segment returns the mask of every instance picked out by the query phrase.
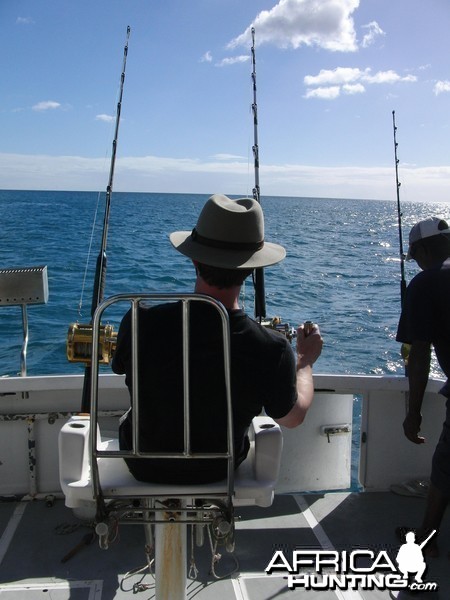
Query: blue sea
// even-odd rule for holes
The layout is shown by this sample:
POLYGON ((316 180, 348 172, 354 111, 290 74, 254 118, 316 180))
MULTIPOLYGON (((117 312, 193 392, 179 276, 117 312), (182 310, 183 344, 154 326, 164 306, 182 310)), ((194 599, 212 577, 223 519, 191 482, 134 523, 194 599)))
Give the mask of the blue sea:
MULTIPOLYGON (((347 374, 403 374, 404 370, 395 336, 400 310, 400 261, 397 201, 356 200, 294 197, 261 197, 266 220, 266 239, 286 246, 288 256, 281 264, 265 269, 267 317, 277 316, 294 326, 306 320, 319 322, 324 339, 323 353, 316 366, 316 372, 347 374)), ((89 322, 95 263, 99 251, 104 215, 105 193, 91 192, 0 191, 1 230, 0 269, 44 265, 48 267, 49 299, 47 305, 28 306, 29 340, 27 367, 29 375, 83 373, 83 366, 67 362, 65 352, 67 328, 72 321, 89 322)), ((113 193, 109 225, 105 297, 128 292, 188 292, 192 290, 194 274, 191 262, 171 248, 167 235, 173 230, 191 230, 208 195, 141 193, 113 193)), ((19 372, 22 341, 22 313, 20 307, 0 307, 0 375, 14 375, 19 372)), ((450 219, 450 204, 403 203, 402 220, 405 251, 410 227, 419 219, 432 215, 450 219)), ((247 280, 241 299, 248 314, 254 315, 252 282, 247 280)), ((407 282, 418 272, 414 262, 404 264, 407 282)), ((440 376, 438 365, 434 360, 433 373, 440 376)))

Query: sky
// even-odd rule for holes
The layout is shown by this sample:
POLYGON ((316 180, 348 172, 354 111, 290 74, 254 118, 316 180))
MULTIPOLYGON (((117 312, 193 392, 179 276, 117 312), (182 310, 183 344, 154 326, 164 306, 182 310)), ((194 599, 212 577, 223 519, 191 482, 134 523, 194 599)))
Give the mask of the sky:
POLYGON ((255 27, 256 89, 258 123, 259 173, 261 195, 397 200, 392 114, 395 110, 400 200, 450 202, 450 2, 444 0, 202 0, 0 0, 0 33, 3 49, 0 60, 0 189, 105 190, 108 183, 127 27, 131 26, 118 139, 113 189, 120 191, 251 195, 255 180, 251 29, 255 27))

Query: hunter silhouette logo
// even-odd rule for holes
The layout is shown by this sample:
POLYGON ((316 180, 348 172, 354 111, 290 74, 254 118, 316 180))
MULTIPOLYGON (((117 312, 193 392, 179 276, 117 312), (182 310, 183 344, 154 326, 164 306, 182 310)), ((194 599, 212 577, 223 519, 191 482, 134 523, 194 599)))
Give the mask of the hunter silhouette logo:
POLYGON ((414 531, 409 531, 405 537, 406 541, 400 548, 396 558, 399 568, 403 575, 404 579, 409 580, 410 574, 415 574, 414 581, 420 584, 424 582, 422 578, 427 566, 423 557, 422 550, 435 534, 437 530, 433 530, 431 533, 420 545, 415 542, 415 535, 414 531))
POLYGON ((389 590, 394 599, 401 590, 437 591, 439 585, 434 582, 423 582, 423 576, 427 566, 421 551, 435 534, 435 530, 420 544, 416 543, 414 531, 408 531, 405 538, 405 543, 401 545, 395 559, 391 558, 386 550, 375 552, 369 549, 358 549, 350 551, 322 550, 294 550, 289 557, 280 549, 275 552, 265 570, 268 575, 275 573, 287 573, 287 585, 289 589, 302 588, 306 590, 358 590, 389 590))

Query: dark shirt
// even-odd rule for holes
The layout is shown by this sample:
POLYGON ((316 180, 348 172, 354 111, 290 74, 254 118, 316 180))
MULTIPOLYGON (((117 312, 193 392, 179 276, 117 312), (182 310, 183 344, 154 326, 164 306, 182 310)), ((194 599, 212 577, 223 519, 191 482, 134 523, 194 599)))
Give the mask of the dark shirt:
MULTIPOLYGON (((230 344, 231 363, 230 368, 233 414, 235 465, 241 464, 248 452, 247 432, 253 417, 259 414, 263 408, 272 418, 281 418, 291 410, 297 398, 295 355, 284 335, 262 327, 252 320, 241 310, 229 310, 231 339, 230 344)), ((180 302, 139 309, 139 422, 141 451, 183 451, 183 386, 181 310, 180 302)), ((213 307, 194 302, 191 306, 190 335, 190 420, 193 452, 226 451, 226 414, 221 323, 219 315, 213 307)), ((127 459, 128 466, 136 478, 149 481, 175 483, 200 483, 223 479, 226 475, 225 461, 202 459, 191 459, 187 468, 186 462, 175 459, 127 459)), ((126 383, 131 393, 131 313, 127 312, 121 324, 112 367, 115 373, 126 373, 126 383)), ((121 448, 131 449, 131 414, 120 426, 121 448)))
MULTIPOLYGON (((398 342, 409 343, 416 341, 428 342, 434 346, 437 359, 446 376, 450 379, 450 258, 437 267, 423 270, 412 279, 407 288, 403 307, 396 338, 398 342)), ((445 395, 449 395, 449 386, 447 380, 445 395)))

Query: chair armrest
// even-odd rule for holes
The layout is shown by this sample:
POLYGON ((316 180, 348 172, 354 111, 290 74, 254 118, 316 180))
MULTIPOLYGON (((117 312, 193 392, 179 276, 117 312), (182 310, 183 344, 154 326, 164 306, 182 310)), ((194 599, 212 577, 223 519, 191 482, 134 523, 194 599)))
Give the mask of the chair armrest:
POLYGON ((71 417, 63 426, 59 434, 58 447, 59 445, 59 458, 60 480, 63 490, 69 483, 87 479, 90 474, 90 450, 89 446, 90 428, 90 419, 89 415, 77 415, 71 417))
POLYGON ((256 480, 265 481, 276 481, 279 475, 283 442, 282 432, 280 426, 271 418, 267 416, 259 416, 254 418, 252 422, 255 447, 255 474, 256 480))

